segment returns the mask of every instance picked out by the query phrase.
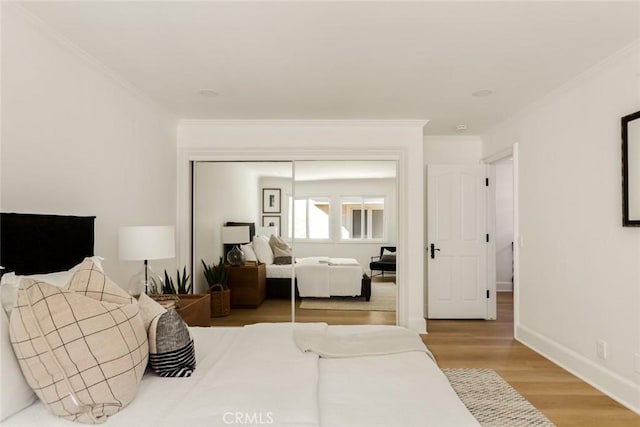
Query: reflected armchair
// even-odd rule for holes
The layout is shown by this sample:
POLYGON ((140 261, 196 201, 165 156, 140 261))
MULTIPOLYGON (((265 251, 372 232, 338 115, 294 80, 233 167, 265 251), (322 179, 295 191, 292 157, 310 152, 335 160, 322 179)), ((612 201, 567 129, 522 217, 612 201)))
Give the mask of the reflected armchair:
POLYGON ((380 255, 371 257, 370 268, 372 277, 374 276, 373 271, 380 271, 383 277, 385 272, 396 272, 396 246, 381 246, 380 251, 380 255), (385 250, 391 254, 384 254, 385 250))

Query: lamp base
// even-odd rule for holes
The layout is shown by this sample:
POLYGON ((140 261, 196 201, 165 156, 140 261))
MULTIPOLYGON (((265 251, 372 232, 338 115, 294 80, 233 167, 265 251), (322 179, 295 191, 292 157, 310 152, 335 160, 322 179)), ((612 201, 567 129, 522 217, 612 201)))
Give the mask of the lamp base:
POLYGON ((147 294, 152 293, 162 293, 163 287, 163 279, 149 267, 146 260, 142 267, 143 268, 130 279, 128 284, 129 294, 133 296, 138 296, 143 293, 147 294))
POLYGON ((239 249, 238 245, 235 245, 232 250, 230 250, 227 254, 227 259, 228 263, 234 266, 238 266, 243 264, 245 260, 245 257, 243 252, 239 249))

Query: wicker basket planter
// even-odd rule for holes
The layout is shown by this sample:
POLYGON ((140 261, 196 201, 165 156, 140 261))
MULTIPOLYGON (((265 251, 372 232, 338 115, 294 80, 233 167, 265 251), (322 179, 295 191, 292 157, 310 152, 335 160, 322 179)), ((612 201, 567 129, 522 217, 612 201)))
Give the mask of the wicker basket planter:
POLYGON ((220 288, 220 290, 210 290, 211 317, 222 317, 226 316, 230 314, 230 289, 224 289, 220 284, 212 286, 212 288, 220 288))

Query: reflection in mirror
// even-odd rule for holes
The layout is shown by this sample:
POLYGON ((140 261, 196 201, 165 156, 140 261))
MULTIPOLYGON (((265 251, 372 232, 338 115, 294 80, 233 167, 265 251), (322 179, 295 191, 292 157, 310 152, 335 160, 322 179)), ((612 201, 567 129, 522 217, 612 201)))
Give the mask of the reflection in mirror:
POLYGON ((295 196, 287 193, 282 217, 286 227, 285 239, 293 242, 296 259, 295 270, 297 287, 295 321, 300 322, 326 322, 332 324, 396 324, 396 301, 397 293, 395 251, 397 240, 397 184, 396 161, 322 161, 295 161, 295 196))
POLYGON ((623 181, 623 226, 640 226, 640 111, 622 118, 622 139, 623 181))
POLYGON ((196 293, 211 292, 212 324, 217 326, 230 325, 238 326, 260 322, 286 322, 292 319, 291 299, 292 253, 286 251, 286 245, 276 246, 284 240, 279 239, 286 222, 282 222, 284 198, 292 192, 292 162, 193 162, 193 251, 192 268, 196 293), (227 256, 235 247, 241 252, 235 256, 227 256), (205 266, 212 272, 205 277, 205 266), (238 258, 237 265, 231 265, 238 258))

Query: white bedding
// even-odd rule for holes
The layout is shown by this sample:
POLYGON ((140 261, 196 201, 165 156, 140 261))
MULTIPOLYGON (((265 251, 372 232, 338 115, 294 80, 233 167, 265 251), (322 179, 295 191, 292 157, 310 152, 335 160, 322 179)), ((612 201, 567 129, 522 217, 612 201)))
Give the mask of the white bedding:
MULTIPOLYGON (((191 378, 161 378, 152 373, 145 374, 133 402, 121 412, 109 418, 106 426, 183 426, 188 427, 256 424, 279 426, 350 426, 454 426, 459 427, 479 425, 459 399, 436 364, 424 352, 409 352, 392 355, 319 360, 315 354, 303 353, 294 344, 292 323, 255 325, 243 328, 191 328, 196 344, 197 368, 191 378)), ((6 420, 6 427, 39 425, 56 426, 72 426, 77 424, 53 416, 38 402, 6 420)), ((396 327, 366 326, 331 326, 326 330, 331 334, 342 334, 396 327)), ((323 324, 296 324, 296 328, 318 329, 323 324)))
POLYGON ((293 269, 290 264, 282 265, 271 264, 266 266, 266 278, 287 279, 291 279, 293 269))

